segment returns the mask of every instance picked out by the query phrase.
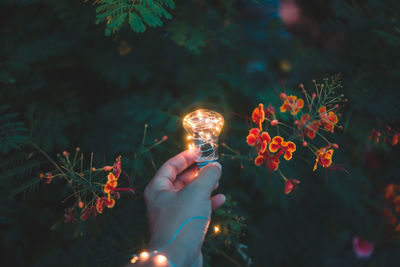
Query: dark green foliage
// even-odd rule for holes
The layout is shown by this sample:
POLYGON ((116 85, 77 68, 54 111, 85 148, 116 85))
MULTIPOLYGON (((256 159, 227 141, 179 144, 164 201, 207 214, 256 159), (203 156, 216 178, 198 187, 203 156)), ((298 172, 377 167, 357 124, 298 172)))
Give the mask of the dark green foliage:
POLYGON ((174 9, 174 2, 171 0, 140 0, 136 1, 128 0, 98 0, 93 2, 98 5, 96 9, 96 24, 106 22, 107 26, 105 30, 105 35, 108 36, 118 31, 127 19, 132 30, 137 33, 144 32, 146 29, 146 25, 153 27, 158 27, 163 25, 162 18, 171 19, 172 15, 164 8, 174 9))
POLYGON ((14 149, 18 149, 26 142, 28 129, 26 127, 25 123, 17 120, 19 116, 17 113, 12 113, 6 112, 9 110, 9 106, 2 105, 0 108, 0 150, 4 155, 8 154, 9 150, 14 149))
POLYGON ((367 138, 372 127, 383 132, 389 123, 395 131, 399 131, 399 23, 400 1, 330 1, 331 6, 319 1, 297 1, 310 7, 324 5, 329 11, 327 15, 308 7, 302 14, 317 14, 319 34, 312 40, 305 38, 310 28, 298 35, 289 35, 277 15, 278 1, 134 1, 97 1, 98 5, 76 1, 19 0, 1 2, 0 55, 1 110, 0 115, 1 138, 0 179, 0 243, 4 255, 0 265, 61 266, 120 266, 128 261, 130 255, 145 248, 148 240, 145 209, 141 192, 156 170, 165 160, 186 148, 181 120, 184 115, 198 107, 214 109, 222 113, 226 122, 220 140, 240 152, 239 156, 221 146, 223 174, 218 191, 232 195, 229 204, 215 215, 214 222, 226 227, 233 236, 210 236, 203 250, 208 266, 246 266, 246 261, 238 251, 240 245, 247 245, 246 254, 256 266, 397 266, 399 244, 381 216, 384 187, 389 182, 400 183, 398 147, 373 143, 367 138), (349 171, 351 175, 338 171, 319 169, 312 173, 313 157, 299 144, 293 160, 281 164, 286 177, 301 180, 298 191, 288 196, 283 193, 284 184, 279 176, 255 165, 248 157, 249 147, 244 141, 248 131, 245 120, 231 112, 249 116, 257 103, 272 104, 278 109, 280 104, 279 94, 283 89, 300 97, 299 82, 311 89, 311 80, 327 77, 340 72, 344 88, 339 90, 350 101, 343 107, 340 122, 344 131, 335 130, 333 141, 341 146, 334 154, 334 162, 349 171), (53 158, 64 150, 74 151, 77 145, 87 155, 94 154, 94 166, 99 168, 111 164, 117 155, 122 155, 122 167, 131 178, 130 184, 138 190, 136 194, 122 194, 115 207, 102 215, 72 224, 64 224, 64 209, 74 206, 72 199, 62 202, 71 193, 62 181, 45 184, 39 181, 39 173, 52 170, 52 164, 30 144, 36 143, 53 158), (369 261, 356 260, 350 241, 357 235, 375 242, 375 252, 369 261), (151 146, 166 135, 169 139, 148 151, 151 146), (282 68, 282 62, 289 62, 289 68, 282 68), (142 143, 146 123, 146 139, 142 143), (247 218, 244 227, 241 217, 247 218))

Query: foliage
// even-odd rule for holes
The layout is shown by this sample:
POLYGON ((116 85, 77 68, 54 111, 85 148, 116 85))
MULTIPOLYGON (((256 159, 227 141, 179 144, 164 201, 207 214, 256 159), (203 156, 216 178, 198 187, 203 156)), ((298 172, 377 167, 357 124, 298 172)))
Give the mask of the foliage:
POLYGON ((98 5, 96 9, 96 24, 106 22, 107 25, 105 31, 105 35, 108 36, 118 31, 127 20, 132 30, 137 33, 145 32, 146 28, 146 25, 153 27, 158 27, 163 25, 161 18, 171 19, 172 15, 165 9, 168 8, 174 9, 175 5, 172 0, 140 0, 136 1, 128 0, 97 0, 92 3, 98 5))
MULTIPOLYGON (((313 21, 313 11, 318 19, 314 25, 290 35, 278 15, 278 1, 174 1, 174 10, 163 1, 140 1, 149 11, 147 19, 135 8, 115 12, 112 1, 103 1, 94 6, 79 1, 17 0, 1 2, 0 12, 4 22, 1 27, 0 76, 2 102, 1 127, 7 127, 7 137, 1 139, 0 182, 1 223, 0 245, 4 254, 0 265, 35 265, 119 266, 128 262, 131 254, 145 248, 148 239, 145 210, 141 192, 158 167, 166 160, 185 148, 181 117, 199 107, 213 109, 223 114, 226 122, 220 138, 223 174, 218 191, 231 195, 231 202, 215 216, 212 225, 218 224, 232 232, 242 234, 230 236, 209 234, 204 250, 205 258, 210 266, 246 265, 251 258, 253 266, 397 266, 399 241, 393 231, 387 231, 387 219, 381 214, 385 207, 384 192, 388 184, 399 185, 397 146, 382 142, 384 135, 391 139, 399 130, 399 56, 398 35, 400 2, 394 0, 380 1, 297 1, 304 21, 313 21), (335 163, 349 170, 350 176, 331 170, 327 180, 324 172, 313 172, 310 167, 314 162, 298 151, 295 155, 299 160, 280 163, 286 177, 302 180, 301 186, 291 195, 285 195, 278 173, 254 166, 248 154, 246 119, 235 114, 250 114, 258 102, 277 107, 282 105, 279 93, 285 91, 288 96, 301 94, 300 82, 330 76, 335 73, 341 73, 343 88, 337 88, 337 95, 344 93, 349 100, 343 107, 340 121, 343 131, 336 131, 329 141, 341 145, 334 155, 335 163), (33 147, 35 143, 54 159, 60 151, 77 146, 89 156, 93 151, 95 167, 105 166, 122 154, 122 167, 131 178, 136 194, 123 194, 115 207, 99 216, 77 221, 73 224, 64 223, 64 210, 75 205, 73 200, 62 202, 71 192, 61 181, 46 185, 39 177, 55 167, 33 147), (356 260, 350 244, 355 235, 375 243, 375 251, 368 261, 356 260), (139 16, 146 30, 139 35, 130 29, 129 12, 139 16), (139 156, 147 123, 146 148, 168 136, 164 143, 139 156), (157 3, 174 17, 170 20, 147 4, 157 3), (372 128, 382 133, 379 143, 368 138, 372 128), (330 11, 325 13, 313 7, 322 5, 330 11), (94 25, 99 15, 103 25, 94 25), (104 27, 110 33, 111 37, 104 37, 104 27), (107 25, 107 16, 115 17, 107 25), (392 132, 383 134, 389 125, 392 132), (246 228, 243 224, 242 217, 246 218, 246 228)), ((278 121, 290 121, 291 115, 286 111, 278 121)), ((88 156, 84 161, 84 169, 90 169, 88 156)), ((139 31, 141 25, 138 19, 133 28, 139 31)), ((310 88, 314 85, 305 83, 304 88, 310 88)), ((117 1, 129 5, 130 1, 117 1)))

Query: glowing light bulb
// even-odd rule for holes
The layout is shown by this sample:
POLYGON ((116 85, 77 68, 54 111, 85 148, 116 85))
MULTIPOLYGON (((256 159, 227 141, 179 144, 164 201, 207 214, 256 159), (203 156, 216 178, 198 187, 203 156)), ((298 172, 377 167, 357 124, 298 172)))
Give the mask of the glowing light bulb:
POLYGON ((155 261, 157 265, 165 265, 167 262, 167 258, 163 255, 158 255, 155 257, 155 261))
POLYGON ((144 251, 145 252, 140 253, 140 260, 147 260, 149 258, 150 254, 148 252, 144 251))
POLYGON ((218 232, 219 234, 221 230, 219 226, 217 225, 215 225, 214 228, 214 233, 218 234, 218 232))
POLYGON ((189 149, 195 152, 197 156, 196 161, 198 163, 205 163, 217 160, 218 158, 217 150, 218 146, 218 138, 223 126, 224 122, 223 116, 215 111, 204 109, 199 109, 185 116, 183 120, 183 126, 188 134, 189 145, 189 149))

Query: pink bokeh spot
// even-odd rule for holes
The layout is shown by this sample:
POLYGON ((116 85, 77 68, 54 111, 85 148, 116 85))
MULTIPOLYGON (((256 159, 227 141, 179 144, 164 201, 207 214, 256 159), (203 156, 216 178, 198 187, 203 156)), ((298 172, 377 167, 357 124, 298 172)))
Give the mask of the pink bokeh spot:
POLYGON ((373 252, 374 248, 374 244, 373 242, 369 242, 357 236, 353 238, 353 249, 355 254, 357 258, 362 259, 366 259, 370 258, 373 252))
POLYGON ((301 21, 301 11, 299 7, 294 1, 295 0, 284 0, 283 2, 282 0, 279 9, 279 14, 285 24, 289 26, 297 24, 301 21))

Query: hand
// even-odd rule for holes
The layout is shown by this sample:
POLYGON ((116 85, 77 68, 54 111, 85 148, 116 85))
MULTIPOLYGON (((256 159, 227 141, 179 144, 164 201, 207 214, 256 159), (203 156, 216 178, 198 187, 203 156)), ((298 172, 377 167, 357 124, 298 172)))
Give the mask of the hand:
MULTIPOLYGON (((151 236, 149 250, 156 250, 164 246, 171 238, 179 227, 183 223, 188 219, 195 216, 200 216, 211 217, 211 212, 221 206, 225 201, 225 197, 222 193, 211 197, 211 192, 218 187, 218 182, 222 172, 222 166, 217 162, 213 162, 205 166, 198 171, 196 165, 192 165, 195 159, 195 154, 187 150, 170 159, 161 167, 147 186, 144 193, 148 216, 151 236)), ((171 244, 161 252, 177 266, 202 266, 203 260, 201 252, 201 247, 209 225, 209 221, 198 219, 191 221, 184 226, 171 244)))

